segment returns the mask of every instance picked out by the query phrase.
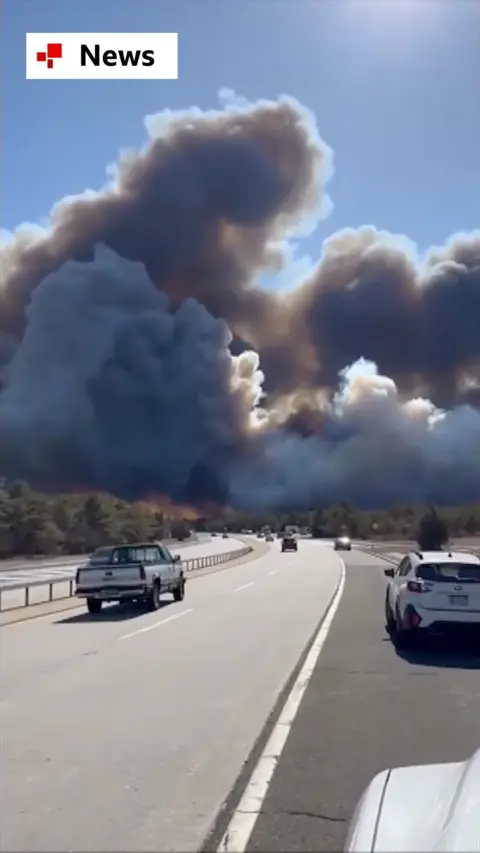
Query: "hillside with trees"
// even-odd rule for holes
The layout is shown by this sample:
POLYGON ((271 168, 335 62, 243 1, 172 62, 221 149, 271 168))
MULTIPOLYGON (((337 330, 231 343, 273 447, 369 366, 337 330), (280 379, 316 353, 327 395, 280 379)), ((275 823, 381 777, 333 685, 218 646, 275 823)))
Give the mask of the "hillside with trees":
MULTIPOLYGON (((346 503, 316 508, 309 511, 277 514, 269 513, 253 515, 226 510, 215 516, 194 518, 192 511, 183 519, 180 510, 167 514, 159 502, 141 502, 130 504, 105 494, 84 494, 48 495, 34 491, 25 482, 14 482, 0 488, 0 558, 20 556, 75 554, 87 553, 99 545, 121 542, 148 541, 165 538, 187 538, 190 530, 221 531, 226 528, 233 533, 246 529, 257 530, 268 525, 275 533, 291 523, 309 529, 317 536, 331 537, 346 531, 354 538, 392 540, 417 538, 421 520, 431 509, 425 505, 413 506, 401 505, 385 510, 363 512, 346 503)), ((451 538, 480 536, 480 505, 438 509, 438 514, 447 526, 451 538)))
POLYGON ((189 527, 181 520, 168 521, 155 504, 143 503, 129 504, 107 495, 70 494, 64 495, 47 495, 31 490, 27 484, 20 482, 4 487, 0 492, 0 557, 71 554, 78 554, 90 552, 99 545, 123 542, 148 541, 169 537, 183 538, 189 534, 189 527))

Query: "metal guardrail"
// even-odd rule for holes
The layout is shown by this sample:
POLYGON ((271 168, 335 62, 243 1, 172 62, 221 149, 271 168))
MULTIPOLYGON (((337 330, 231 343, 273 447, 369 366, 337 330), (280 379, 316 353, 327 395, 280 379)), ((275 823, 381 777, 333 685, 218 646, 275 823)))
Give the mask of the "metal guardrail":
MULTIPOLYGON (((89 557, 91 552, 85 553, 52 557, 47 557, 43 555, 34 555, 24 556, 20 558, 0 558, 0 570, 5 571, 20 571, 25 570, 29 571, 39 568, 57 568, 63 565, 67 566, 77 564, 89 557)), ((158 540, 158 544, 162 544, 172 548, 187 548, 196 545, 202 544, 206 541, 210 541, 210 537, 201 533, 192 536, 185 540, 173 539, 168 539, 158 540)))
MULTIPOLYGON (((75 576, 66 575, 49 579, 41 579, 27 583, 23 582, 6 586, 0 588, 0 612, 14 611, 28 606, 48 603, 74 597, 75 591, 75 576), (24 604, 2 609, 2 595, 10 592, 25 589, 24 604), (39 601, 30 602, 30 589, 38 587, 48 587, 48 597, 39 601), (68 585, 68 592, 59 596, 54 596, 53 588, 61 584, 68 585)), ((254 547, 250 545, 233 551, 189 559, 181 561, 182 568, 186 572, 202 569, 221 564, 245 556, 253 551, 254 547)))

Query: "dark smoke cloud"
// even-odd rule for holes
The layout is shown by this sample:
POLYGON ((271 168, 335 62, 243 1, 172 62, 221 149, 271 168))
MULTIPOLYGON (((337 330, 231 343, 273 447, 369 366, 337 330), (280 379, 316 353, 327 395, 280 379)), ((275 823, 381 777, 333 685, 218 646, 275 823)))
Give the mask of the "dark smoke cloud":
POLYGON ((106 191, 61 203, 52 214, 53 229, 46 237, 24 234, 5 250, 3 291, 0 307, 0 329, 19 332, 24 327, 24 311, 30 295, 42 279, 68 259, 91 259, 94 245, 102 242, 125 258, 143 262, 155 286, 177 301, 192 296, 200 300, 212 313, 251 327, 251 307, 264 316, 270 307, 267 298, 260 292, 245 292, 257 271, 282 264, 281 244, 275 244, 301 216, 311 214, 317 205, 319 180, 328 152, 310 136, 308 117, 293 100, 284 99, 276 103, 203 115, 195 112, 180 115, 160 124, 161 136, 154 138, 143 154, 126 156, 118 165, 115 185, 106 191))
POLYGON ((167 297, 155 290, 142 265, 125 261, 110 250, 98 248, 91 263, 69 262, 42 282, 32 295, 24 338, 8 368, 7 387, 1 398, 0 439, 0 469, 9 476, 21 471, 25 477, 48 486, 65 489, 84 482, 93 488, 107 487, 119 495, 136 499, 150 493, 165 493, 175 500, 195 503, 201 499, 225 503, 227 491, 222 472, 238 449, 245 426, 244 398, 232 389, 232 359, 227 348, 231 336, 224 322, 213 318, 198 302, 188 299, 172 314, 167 297))
POLYGON ((418 264, 406 242, 369 227, 343 231, 325 242, 320 262, 302 285, 280 297, 254 286, 260 271, 280 269, 288 253, 287 239, 298 224, 318 214, 331 154, 316 135, 311 116, 290 98, 206 114, 197 111, 150 121, 156 132, 145 152, 123 158, 112 188, 59 204, 53 213, 49 233, 23 228, 2 248, 2 284, 0 290, 0 471, 49 488, 102 487, 128 499, 163 493, 176 502, 194 505, 229 504, 256 508, 311 504, 323 500, 352 500, 367 506, 401 500, 472 501, 480 499, 480 232, 459 236, 418 264))
POLYGON ((429 395, 437 404, 449 406, 466 372, 473 377, 480 377, 480 231, 453 239, 443 252, 427 257, 421 273, 392 235, 380 234, 373 228, 364 227, 356 231, 348 230, 335 235, 325 243, 323 257, 312 277, 294 296, 294 310, 299 323, 306 323, 308 340, 313 342, 316 354, 315 384, 335 386, 339 370, 361 356, 374 361, 383 373, 393 378, 406 394, 420 391, 429 395))
MULTIPOLYGON (((396 501, 431 501, 439 504, 474 502, 480 498, 480 411, 466 404, 448 412, 439 411, 429 400, 419 399, 402 402, 394 381, 378 374, 376 366, 362 359, 341 374, 339 391, 327 403, 323 394, 316 394, 316 423, 308 407, 303 408, 302 431, 296 426, 287 436, 284 430, 270 430, 266 437, 266 445, 261 464, 255 472, 256 485, 253 489, 251 469, 237 470, 235 485, 240 503, 247 494, 254 494, 259 506, 265 503, 282 504, 282 494, 288 494, 293 504, 312 505, 324 497, 330 501, 348 500, 365 507, 388 505, 396 501)), ((302 415, 302 395, 297 394, 292 407, 297 406, 297 419, 302 415)))

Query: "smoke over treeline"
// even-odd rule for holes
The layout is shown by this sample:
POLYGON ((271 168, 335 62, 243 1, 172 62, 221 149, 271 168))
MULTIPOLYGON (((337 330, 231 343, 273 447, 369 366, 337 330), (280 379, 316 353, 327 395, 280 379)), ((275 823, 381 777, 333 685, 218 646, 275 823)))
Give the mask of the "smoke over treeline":
POLYGON ((457 236, 418 265, 403 248, 406 242, 371 227, 343 230, 324 243, 318 265, 282 296, 259 288, 259 274, 281 269, 288 257, 287 239, 320 209, 329 166, 329 151, 317 135, 310 113, 290 98, 203 114, 199 111, 149 118, 150 142, 143 152, 122 157, 113 184, 103 191, 63 201, 52 211, 50 230, 21 229, 3 246, 0 314, 0 470, 47 488, 97 487, 131 499, 161 492, 179 503, 234 505, 256 509, 344 499, 366 505, 402 500, 473 501, 480 497, 480 232, 457 236))

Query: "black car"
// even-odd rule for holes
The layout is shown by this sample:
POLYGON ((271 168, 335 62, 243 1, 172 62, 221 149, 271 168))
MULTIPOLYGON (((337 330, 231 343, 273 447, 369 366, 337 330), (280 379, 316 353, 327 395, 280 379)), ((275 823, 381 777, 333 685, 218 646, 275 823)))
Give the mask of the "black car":
POLYGON ((338 551, 343 550, 351 551, 352 545, 350 538, 344 535, 339 537, 335 541, 334 546, 334 550, 338 551))
POLYGON ((287 551, 298 551, 298 544, 296 539, 292 536, 287 536, 283 538, 282 543, 281 550, 282 552, 287 551))

